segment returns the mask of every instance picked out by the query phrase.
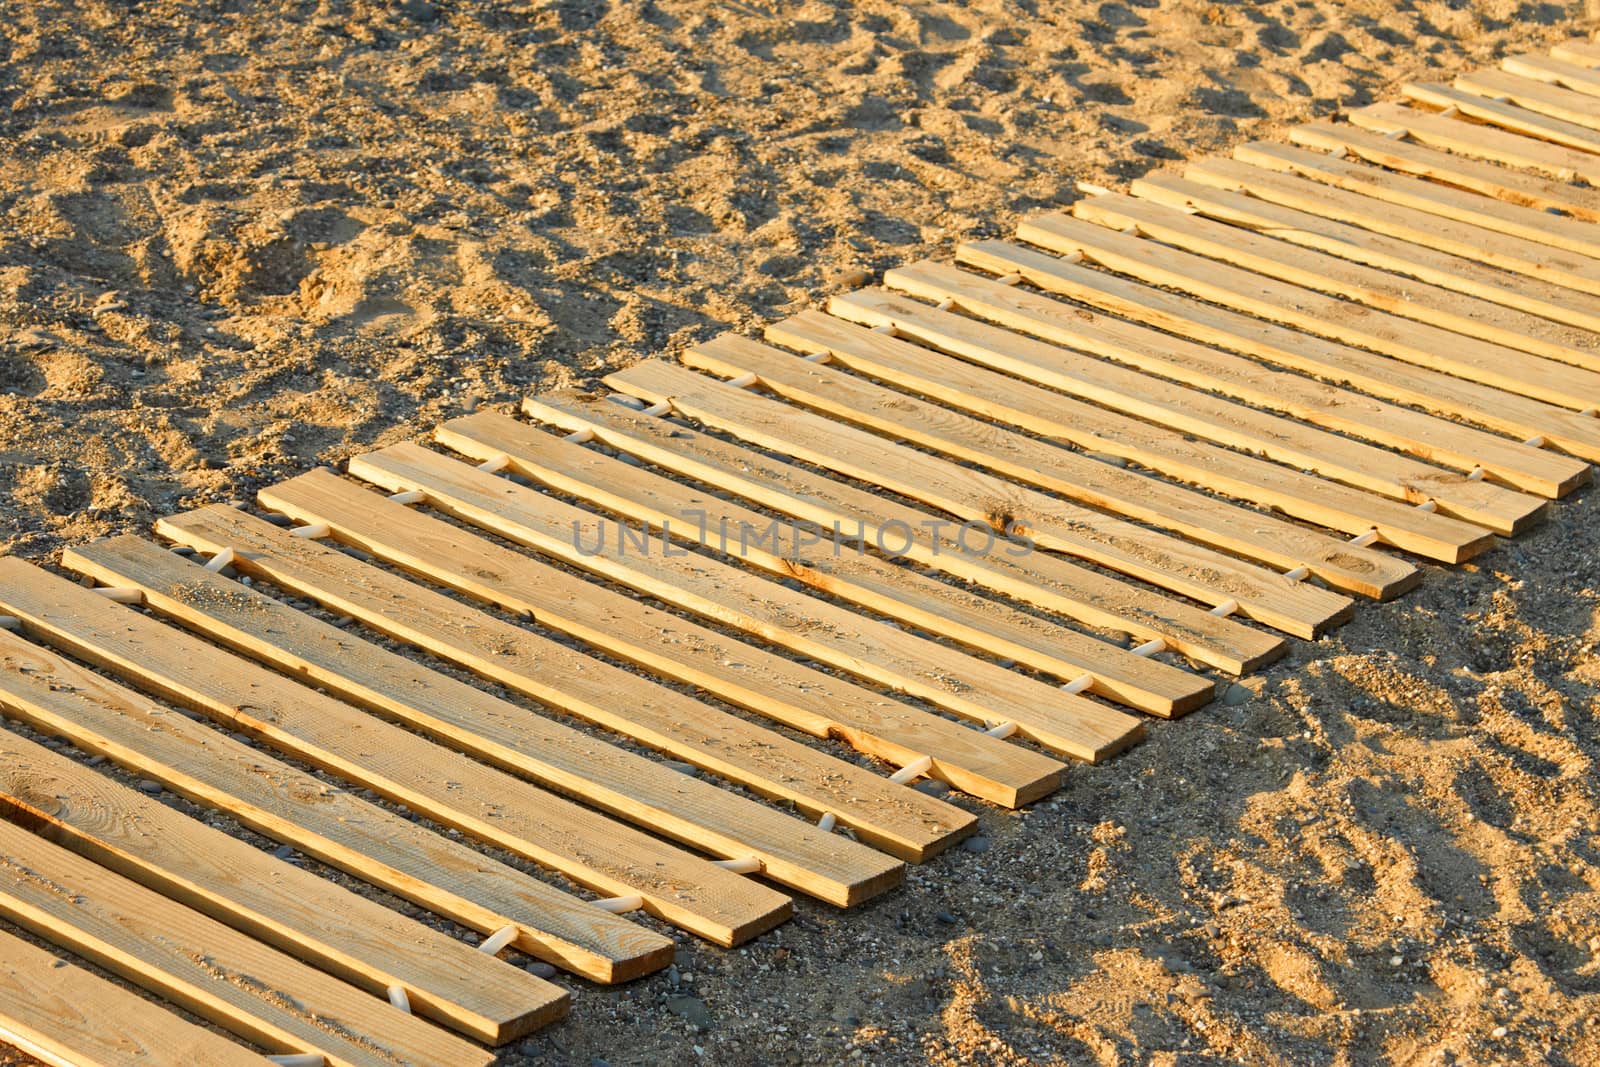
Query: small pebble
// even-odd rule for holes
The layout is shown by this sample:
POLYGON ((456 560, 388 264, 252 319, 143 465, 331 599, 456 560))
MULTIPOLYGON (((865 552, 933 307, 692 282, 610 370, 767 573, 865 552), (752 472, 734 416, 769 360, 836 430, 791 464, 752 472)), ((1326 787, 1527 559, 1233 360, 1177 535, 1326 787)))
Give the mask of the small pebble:
POLYGON ((274 850, 275 857, 281 860, 286 860, 293 856, 295 851, 292 846, 286 844, 280 846, 274 850))
POLYGON ((1235 683, 1229 685, 1222 698, 1224 704, 1230 706, 1237 706, 1246 703, 1253 698, 1254 694, 1251 690, 1244 686, 1235 683))
POLYGON ((984 836, 975 836, 967 839, 963 842, 962 846, 967 852, 980 854, 988 851, 990 847, 990 839, 984 836))
POLYGON ((699 769, 692 764, 675 760, 664 760, 665 765, 671 769, 693 777, 699 775, 699 769))
POLYGON ((947 911, 941 910, 935 913, 935 919, 938 923, 953 925, 958 922, 957 917, 947 911))
POLYGON ((138 789, 144 793, 153 795, 162 793, 164 787, 160 782, 148 779, 138 781, 138 789))
POLYGON ((282 527, 288 527, 293 525, 293 521, 291 517, 285 514, 277 512, 269 512, 263 516, 265 520, 274 525, 282 527))
POLYGON ((1491 1032, 1491 1037, 1497 1039, 1506 1037, 1509 1032, 1508 1028, 1505 1026, 1496 1026, 1491 1032))
POLYGON ((531 974, 542 979, 549 979, 557 975, 557 968, 547 962, 535 960, 526 965, 526 971, 531 974))
POLYGON ((933 796, 942 796, 950 792, 950 787, 948 783, 935 779, 924 779, 914 784, 913 788, 925 794, 933 796))

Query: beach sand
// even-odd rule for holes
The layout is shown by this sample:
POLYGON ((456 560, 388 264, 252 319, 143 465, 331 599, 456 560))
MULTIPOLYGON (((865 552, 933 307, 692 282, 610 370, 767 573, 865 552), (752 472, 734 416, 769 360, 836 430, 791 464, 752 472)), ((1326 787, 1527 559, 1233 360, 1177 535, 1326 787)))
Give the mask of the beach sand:
MULTIPOLYGON (((592 383, 608 370, 792 313, 965 238, 1006 235, 1023 212, 1070 203, 1078 180, 1108 185, 1393 95, 1406 78, 1440 79, 1582 32, 1581 5, 1514 3, 1000 3, 492 3, 485 0, 250 4, 40 2, 7 5, 0 43, 0 550, 50 562, 64 545, 132 530, 204 502, 251 499, 258 487, 543 388, 592 383)), ((1549 525, 1457 569, 1428 568, 1423 587, 1294 652, 1181 722, 1151 724, 1149 741, 1100 768, 1073 767, 1066 789, 1021 814, 981 806, 983 843, 912 870, 905 889, 847 914, 802 900, 795 922, 733 953, 685 940, 676 971, 610 990, 576 983, 572 1018, 506 1051, 505 1063, 608 1064, 1600 1062, 1600 801, 1596 789, 1600 536, 1593 492, 1555 506, 1549 525)))

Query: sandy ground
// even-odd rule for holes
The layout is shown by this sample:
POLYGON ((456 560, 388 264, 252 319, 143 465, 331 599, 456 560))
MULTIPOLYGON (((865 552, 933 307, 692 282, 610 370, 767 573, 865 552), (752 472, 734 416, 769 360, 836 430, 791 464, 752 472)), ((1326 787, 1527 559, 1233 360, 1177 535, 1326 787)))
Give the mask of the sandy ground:
MULTIPOLYGON (((48 560, 63 544, 147 527, 154 517, 204 502, 249 498, 260 485, 538 388, 588 381, 614 367, 804 308, 887 267, 1009 229, 1020 212, 1070 201, 1077 179, 1111 183, 1391 94, 1400 79, 1444 76, 1571 34, 1578 5, 1491 3, 913 3, 291 2, 272 4, 16 2, 0 24, 0 550, 48 560)), ((733 954, 686 942, 677 971, 610 991, 578 986, 573 1018, 507 1053, 506 1062, 577 1064, 919 1062, 1597 1063, 1600 1053, 1600 798, 1596 794, 1600 536, 1593 494, 1558 507, 1550 526, 1452 573, 1432 569, 1422 589, 1312 645, 1105 767, 1076 770, 1064 791, 1025 814, 982 809, 987 851, 961 851, 912 872, 906 889, 847 916, 803 902, 793 924, 733 954)))

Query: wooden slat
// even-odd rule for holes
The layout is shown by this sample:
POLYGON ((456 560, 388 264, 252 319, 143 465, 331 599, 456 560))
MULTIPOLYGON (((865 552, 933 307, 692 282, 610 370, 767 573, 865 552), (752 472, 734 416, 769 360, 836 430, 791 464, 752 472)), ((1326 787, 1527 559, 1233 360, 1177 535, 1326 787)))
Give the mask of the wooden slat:
MULTIPOLYGON (((694 364, 726 378, 755 373, 763 387, 789 400, 980 467, 1007 478, 1179 532, 1198 541, 1288 569, 1303 565, 1334 587, 1375 597, 1391 596, 1421 579, 1415 567, 1372 549, 1355 548, 1344 538, 1337 538, 1062 449, 825 366, 820 366, 760 345, 729 345, 695 351, 694 364)), ((1467 544, 1483 547, 1491 540, 1482 530, 1461 523, 1459 532, 1467 544)), ((1356 532, 1366 532, 1372 522, 1355 520, 1356 532)))
POLYGON ((1258 170, 1256 174, 1238 165, 1217 167, 1256 195, 1347 222, 1592 294, 1600 291, 1600 262, 1592 257, 1600 253, 1600 224, 1554 216, 1543 210, 1505 202, 1487 196, 1289 146, 1253 143, 1235 148, 1237 160, 1258 170))
MULTIPOLYGON (((941 358, 909 342, 813 311, 768 327, 768 337, 802 351, 828 350, 836 363, 1005 424, 1013 424, 1048 437, 1069 441, 1087 450, 1117 455, 1158 471, 1359 535, 1375 527, 1385 541, 1444 558, 1458 558, 1490 542, 1483 530, 1467 523, 1434 524, 1441 517, 1239 453, 1211 446, 1174 429, 1138 421, 951 358, 941 358)), ((1011 335, 996 339, 999 344, 1028 348, 1042 343, 1011 335)), ((1155 382, 1151 392, 1170 384, 1155 382)))
POLYGON ((1537 113, 1509 103, 1502 103, 1462 89, 1435 83, 1406 83, 1401 86, 1401 92, 1409 100, 1440 109, 1456 108, 1466 117, 1560 145, 1588 152, 1600 152, 1600 135, 1586 127, 1537 113))
POLYGON ((70 965, 51 953, 9 933, 0 930, 0 1043, 7 1043, 53 1067, 269 1067, 269 1062, 262 1056, 82 968, 70 965))
MULTIPOLYGON (((1331 339, 1381 352, 1399 360, 1497 387, 1508 392, 1581 410, 1600 403, 1600 374, 1566 366, 1336 298, 1165 246, 1143 250, 1142 263, 1172 278, 1183 277, 1182 287, 1199 297, 1331 339)), ((1103 248, 1100 236, 1082 227, 1086 221, 1120 229, 1125 217, 1117 212, 1114 197, 1092 197, 1074 204, 1074 219, 1061 215, 1033 216, 1019 230, 1020 237, 1060 253, 1080 252, 1115 270, 1130 259, 1119 249, 1103 248)))
MULTIPOLYGON (((925 262, 887 272, 885 283, 932 300, 954 299, 966 310, 1059 344, 1084 348, 1187 383, 1289 413, 1314 424, 1384 443, 1432 461, 1468 470, 1479 465, 1494 479, 1552 498, 1588 481, 1588 464, 1294 374, 1270 370, 1255 361, 1169 337, 1148 326, 1253 356, 1272 363, 1414 403, 1422 388, 1394 389, 1395 378, 1423 381, 1447 401, 1459 396, 1464 405, 1483 397, 1519 404, 1518 399, 1342 346, 1014 244, 988 240, 960 246, 957 255, 964 263, 998 273, 1019 273, 1030 285, 1148 325, 1107 318, 1020 287, 1000 287, 990 279, 925 262)), ((1506 501, 1503 490, 1396 458, 1393 465, 1331 445, 1321 449, 1340 476, 1371 489, 1397 484, 1403 499, 1436 498, 1462 516, 1497 529, 1526 512, 1522 501, 1506 501), (1359 476, 1364 466, 1374 471, 1371 481, 1359 476)), ((1563 420, 1568 412, 1533 404, 1563 420)))
POLYGON ((1600 67, 1600 42, 1583 38, 1574 38, 1551 47, 1551 55, 1556 59, 1586 68, 1600 67))
MULTIPOLYGON (((1478 261, 1327 218, 1319 214, 1280 205, 1269 199, 1240 192, 1260 172, 1231 160, 1188 167, 1186 180, 1168 176, 1136 180, 1131 187, 1135 195, 1175 207, 1189 207, 1209 218, 1251 228, 1264 235, 1411 278, 1510 308, 1517 321, 1529 318, 1536 327, 1547 328, 1555 321, 1589 331, 1600 329, 1600 301, 1551 283, 1486 267, 1478 261), (1239 171, 1254 172, 1240 178, 1239 171)), ((1386 311, 1406 304, 1396 293, 1410 293, 1408 279, 1382 275, 1390 289, 1386 311)), ((1579 338, 1600 342, 1594 335, 1583 334, 1579 338)), ((1491 327, 1491 340, 1504 331, 1491 327)), ((1600 356, 1586 352, 1588 359, 1600 361, 1600 356)))
POLYGON ((140 539, 127 537, 68 551, 63 563, 110 584, 143 589, 147 605, 189 627, 296 677, 307 679, 336 696, 398 720, 484 760, 674 840, 726 859, 760 858, 767 878, 787 884, 803 879, 809 864, 831 865, 840 840, 790 816, 597 739, 588 734, 506 702, 242 587, 140 539))
POLYGON ((1494 100, 1512 103, 1521 108, 1593 130, 1600 130, 1600 106, 1592 96, 1502 70, 1487 69, 1470 72, 1457 77, 1454 81, 1455 88, 1494 100))
POLYGON ((483 955, 467 945, 257 849, 42 746, 0 732, 0 814, 97 863, 380 997, 394 984, 405 988, 415 1012, 487 1044, 503 1044, 565 1015, 569 999, 565 991, 518 968, 483 955))
POLYGON ((1530 52, 1503 58, 1501 64, 1503 70, 1513 75, 1562 87, 1591 97, 1600 96, 1600 74, 1591 65, 1568 62, 1553 55, 1545 56, 1530 52))
MULTIPOLYGON (((867 327, 893 329, 906 338, 975 363, 1060 390, 1177 431, 1247 451, 1411 503, 1434 499, 1445 512, 1500 532, 1513 532, 1541 517, 1543 505, 1538 500, 1403 456, 1210 395, 1188 385, 1231 395, 1346 432, 1394 442, 1399 447, 1467 467, 1485 444, 1490 455, 1509 442, 1424 416, 1122 320, 1086 313, 1082 308, 980 275, 926 261, 890 271, 889 284, 931 301, 948 301, 966 314, 942 311, 883 290, 862 290, 833 298, 830 313, 867 327), (1113 363, 1080 355, 1077 349, 1118 361, 1113 363)), ((977 261, 1004 258, 1018 262, 1041 288, 1117 286, 1139 291, 1134 284, 1022 248, 999 244, 966 246, 961 253, 977 261)), ((1514 471, 1513 475, 1545 492, 1549 483, 1514 471)), ((1133 430, 1116 427, 1114 437, 1127 437, 1133 430)))
MULTIPOLYGON (((1372 105, 1350 114, 1351 123, 1315 122, 1290 128, 1290 139, 1303 146, 1339 154, 1343 152, 1374 164, 1527 207, 1565 212, 1586 222, 1600 221, 1600 193, 1559 178, 1554 179, 1424 146, 1433 142, 1458 150, 1472 150, 1474 130, 1507 142, 1513 154, 1532 148, 1534 158, 1546 150, 1558 156, 1541 166, 1531 158, 1516 164, 1556 173, 1562 169, 1558 154, 1580 157, 1584 155, 1480 126, 1397 105, 1372 105), (1402 139, 1414 125, 1420 131, 1416 141, 1402 139), (1398 136, 1381 136, 1388 131, 1399 131, 1398 136), (1427 132, 1434 127, 1442 128, 1438 133, 1427 132)), ((1600 174, 1600 159, 1590 158, 1600 174)), ((1474 154, 1485 154, 1489 149, 1477 147, 1474 154)))
MULTIPOLYGON (((1131 625, 1142 640, 1172 632, 1176 640, 1229 670, 1230 664, 1259 665, 1282 652, 1282 643, 1256 631, 1181 608, 1183 615, 1171 623, 1151 610, 1134 610, 1132 623, 1098 606, 1100 599, 1080 598, 1074 587, 1053 580, 1054 564, 1042 574, 1023 570, 1006 554, 966 554, 954 538, 940 533, 931 515, 739 446, 615 404, 573 393, 548 393, 524 399, 524 412, 539 420, 572 431, 587 430, 606 444, 669 470, 742 496, 786 516, 830 530, 837 524, 844 536, 871 544, 881 541, 899 550, 901 538, 888 540, 882 524, 892 522, 914 533, 898 556, 948 575, 1091 624, 1126 629, 1131 625)), ((1105 644, 1078 649, 1096 680, 1096 691, 1156 715, 1175 716, 1203 702, 1210 683, 1160 662, 1105 644)), ((1106 593, 1115 594, 1122 586, 1108 582, 1106 593)))
POLYGON ((1085 204, 1084 217, 1118 228, 1136 225, 1145 236, 1218 260, 1406 318, 1591 371, 1600 370, 1600 335, 1554 322, 1534 314, 1462 294, 1412 278, 1402 277, 1232 225, 1192 214, 1179 207, 1113 194, 1093 198, 1085 204))
POLYGON ((214 1023, 233 1034, 278 1053, 320 1052, 333 1067, 395 1067, 399 1064, 463 1067, 490 1064, 494 1057, 481 1048, 291 958, 251 938, 6 821, 0 819, 0 916, 214 1023))
POLYGON ((411 808, 439 823, 512 851, 608 896, 639 895, 649 913, 722 945, 737 943, 788 918, 789 898, 541 789, 476 762, 252 664, 67 581, 13 558, 0 560, 0 603, 35 635, 168 700, 201 713, 411 808))
MULTIPOLYGON (((368 572, 350 582, 278 544, 244 563, 247 569, 322 601, 385 632, 419 634, 422 646, 496 682, 630 736, 795 807, 814 819, 827 811, 875 846, 917 862, 938 852, 973 828, 969 814, 823 752, 589 658, 524 628, 506 625, 414 584, 368 572)), ((833 720, 790 692, 818 702, 844 686, 827 687, 819 673, 695 624, 364 491, 323 470, 260 492, 264 505, 332 528, 334 536, 405 570, 516 613, 645 667, 795 723, 811 722, 815 734, 833 720)), ((904 865, 850 840, 826 841, 811 863, 808 893, 843 907, 863 901, 900 883, 904 865)), ((182 539, 223 547, 209 512, 199 523, 184 515, 162 527, 182 539)))
MULTIPOLYGON (((654 402, 670 400, 678 412, 756 443, 935 506, 961 520, 1008 530, 1019 524, 1039 547, 1074 555, 1213 605, 1236 600, 1242 613, 1296 636, 1308 637, 1349 617, 1348 598, 1073 505, 749 393, 661 361, 647 361, 608 376, 607 384, 654 402)), ((759 344, 726 334, 705 348, 711 356, 720 348, 759 344)))
MULTIPOLYGON (((1067 682, 1091 675, 1091 692, 1118 700, 1117 685, 1092 674, 1108 646, 1086 634, 874 555, 832 545, 832 532, 808 523, 793 523, 801 545, 787 544, 776 554, 754 539, 739 546, 736 530, 764 528, 771 516, 615 458, 497 413, 485 411, 445 423, 434 434, 440 443, 480 461, 505 454, 516 473, 649 525, 685 542, 737 553, 743 561, 948 639, 1022 663, 1067 682), (724 541, 721 531, 735 531, 724 541)), ((1189 710, 1207 699, 1211 687, 1202 679, 1190 676, 1190 695, 1179 702, 1178 712, 1189 710)), ((1020 758, 1014 747, 1007 758, 1020 758)))
POLYGON ((623 981, 669 965, 675 948, 672 940, 607 912, 334 787, 11 634, 0 634, 0 710, 48 734, 66 737, 81 749, 103 756, 198 803, 224 811, 252 829, 439 914, 488 934, 509 925, 518 928, 516 948, 599 982, 623 981))
MULTIPOLYGON (((246 601, 235 594, 219 608, 208 581, 183 572, 200 570, 135 539, 116 539, 69 552, 65 563, 111 584, 141 588, 149 605, 220 641, 293 674, 309 678, 336 695, 401 720, 463 750, 668 837, 727 858, 761 858, 767 876, 787 884, 800 879, 818 854, 829 864, 839 840, 782 813, 612 745, 597 744, 594 737, 495 698, 264 597, 246 601)), ((905 738, 949 736, 952 747, 982 770, 963 774, 997 781, 991 791, 1014 802, 1019 794, 1032 801, 1056 788, 1063 768, 1060 763, 907 707, 905 738)))
MULTIPOLYGON (((1556 181, 1543 184, 1553 189, 1570 189, 1570 193, 1543 193, 1560 197, 1557 204, 1530 201, 1528 206, 1574 210, 1567 201, 1580 207, 1575 213, 1591 222, 1600 219, 1600 207, 1581 208, 1600 198, 1594 190, 1570 185, 1578 177, 1592 185, 1600 183, 1600 157, 1586 151, 1567 148, 1490 126, 1398 103, 1380 103, 1356 109, 1347 115, 1353 126, 1398 138, 1402 133, 1420 144, 1462 155, 1550 175, 1556 181)), ((1513 180, 1517 172, 1506 169, 1506 182, 1513 180)), ((1517 197, 1500 196, 1517 203, 1517 197)), ((1465 188, 1477 187, 1463 182, 1465 188)))
MULTIPOLYGON (((351 459, 350 473, 392 491, 425 491, 430 506, 574 566, 580 566, 663 601, 756 636, 814 660, 913 695, 983 725, 1015 721, 1019 733, 1061 754, 1090 759, 1106 747, 1125 745, 1136 719, 859 613, 700 554, 641 553, 623 540, 614 522, 610 540, 599 516, 414 445, 405 444, 351 459)), ((904 714, 907 736, 920 737, 924 753, 937 759, 951 739, 966 749, 964 730, 934 716, 904 714)))
MULTIPOLYGON (((1366 353, 1345 345, 1319 344, 1317 335, 1290 331, 1273 336, 1299 352, 1278 362, 1297 367, 1314 366, 1321 372, 1366 391, 1471 419, 1492 428, 1531 439, 1536 436, 1589 460, 1600 458, 1600 422, 1563 407, 1506 392, 1489 384, 1366 353), (1360 377, 1351 373, 1359 365, 1360 377)), ((1019 232, 1028 241, 1066 251, 1081 249, 1110 269, 1130 274, 1151 285, 1170 285, 1196 295, 1237 293, 1239 303, 1275 308, 1285 317, 1299 317, 1298 313, 1269 299, 1249 295, 1272 287, 1252 281, 1254 275, 1071 218, 1062 217, 1042 224, 1024 223, 1019 232)), ((1190 336, 1206 341, 1218 316, 1211 307, 1187 299, 1185 321, 1204 323, 1190 329, 1190 336), (1208 336, 1193 333, 1198 328, 1208 336)), ((1242 324, 1260 321, 1221 309, 1234 337, 1263 329, 1242 324)), ((1276 298, 1321 305, 1325 302, 1302 290, 1290 294, 1277 286, 1276 298)), ((1136 305, 1123 312, 1154 325, 1153 313, 1136 305)), ((1420 357, 1452 363, 1451 357, 1429 349, 1413 349, 1420 357)), ((1465 339, 1450 342, 1451 351, 1464 347, 1465 339)), ((1343 308, 1328 308, 1335 317, 1348 314, 1343 308)), ((1233 348, 1248 343, 1234 340, 1233 348)))

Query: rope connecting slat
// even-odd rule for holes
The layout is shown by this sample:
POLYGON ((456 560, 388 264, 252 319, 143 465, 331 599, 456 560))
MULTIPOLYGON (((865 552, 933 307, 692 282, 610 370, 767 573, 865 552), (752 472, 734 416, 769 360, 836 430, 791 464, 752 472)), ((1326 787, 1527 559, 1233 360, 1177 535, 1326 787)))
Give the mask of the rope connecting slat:
POLYGON ((897 784, 905 784, 931 771, 933 761, 930 756, 923 756, 905 765, 889 776, 889 780, 897 784))
POLYGON ((410 1002, 405 988, 398 984, 393 984, 387 987, 387 996, 391 1004, 398 1009, 408 1014, 412 1013, 410 1002))
POLYGON ((290 531, 291 535, 295 537, 309 539, 322 539, 331 535, 331 527, 326 523, 317 522, 298 527, 290 531))
POLYGON ((486 938, 477 946, 480 951, 490 955, 495 955, 514 941, 518 934, 518 927, 509 924, 497 930, 486 938))
POLYGON ((397 492, 389 495, 388 499, 393 502, 405 505, 423 502, 427 498, 423 490, 414 489, 397 492))
POLYGON ((644 903, 642 897, 637 895, 628 895, 597 900, 593 903, 603 910, 616 914, 623 914, 642 909, 644 903))
POLYGON ((755 857, 745 857, 717 860, 713 861, 714 865, 738 874, 754 874, 759 873, 765 868, 761 860, 755 857))
POLYGON ((235 560, 235 550, 231 547, 224 547, 219 551, 204 565, 204 569, 213 573, 219 573, 235 560))

